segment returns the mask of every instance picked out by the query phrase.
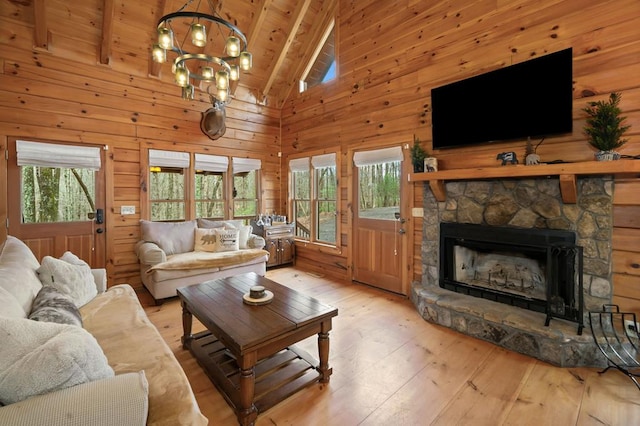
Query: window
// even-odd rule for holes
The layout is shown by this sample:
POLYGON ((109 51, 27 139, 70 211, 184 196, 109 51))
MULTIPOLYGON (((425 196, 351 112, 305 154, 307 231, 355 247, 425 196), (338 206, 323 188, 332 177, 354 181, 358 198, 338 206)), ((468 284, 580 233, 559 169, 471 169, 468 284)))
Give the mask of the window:
POLYGON ((16 140, 17 164, 20 168, 21 211, 22 224, 86 221, 91 220, 95 211, 96 189, 96 171, 100 169, 100 148, 25 141, 16 140))
POLYGON ((318 241, 335 244, 336 240, 337 200, 336 154, 324 154, 326 155, 315 156, 310 159, 314 170, 314 184, 316 199, 314 212, 315 214, 315 235, 318 241))
POLYGON ((149 190, 149 198, 151 210, 151 221, 167 221, 184 220, 186 215, 185 210, 185 170, 189 168, 190 162, 190 154, 185 152, 149 150, 149 163, 150 167, 149 190))
POLYGON ((400 210, 400 187, 402 152, 400 146, 371 151, 358 152, 354 154, 354 162, 358 169, 358 177, 359 191, 358 218, 364 218, 390 220, 396 220, 394 214, 400 210))
POLYGON ((336 153, 332 153, 295 159, 290 161, 289 166, 291 173, 292 213, 296 226, 295 230, 296 236, 302 239, 335 245, 337 241, 337 215, 338 207, 337 192, 336 153))
POLYGON ((220 219, 224 218, 225 209, 224 190, 225 177, 228 167, 229 162, 228 157, 201 154, 195 153, 195 208, 196 218, 220 219))
POLYGON ((336 74, 335 51, 335 21, 332 21, 323 35, 314 54, 309 64, 303 73, 300 82, 299 90, 301 93, 311 88, 331 80, 335 78, 336 74))
POLYGON ((311 187, 310 158, 306 157, 291 160, 289 164, 291 175, 292 209, 292 216, 295 223, 295 235, 301 239, 311 240, 311 187))
POLYGON ((258 191, 259 171, 261 167, 261 160, 242 158, 232 158, 233 172, 233 218, 253 218, 257 216, 258 212, 258 191))
POLYGON ((219 219, 252 219, 258 215, 260 204, 259 200, 261 159, 235 158, 207 154, 157 150, 149 149, 149 188, 148 193, 150 221, 178 221, 196 218, 219 219))

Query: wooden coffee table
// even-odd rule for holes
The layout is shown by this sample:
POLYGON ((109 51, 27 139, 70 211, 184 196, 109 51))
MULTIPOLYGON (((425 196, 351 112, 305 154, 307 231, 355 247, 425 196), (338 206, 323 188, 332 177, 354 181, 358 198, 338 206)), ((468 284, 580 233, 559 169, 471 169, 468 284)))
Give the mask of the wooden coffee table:
POLYGON ((264 411, 301 389, 315 382, 328 383, 332 372, 328 364, 331 318, 337 316, 338 310, 315 299, 256 274, 250 273, 177 289, 181 301, 184 333, 182 339, 183 347, 190 350, 216 386, 234 409, 241 425, 253 425, 259 413, 264 411), (269 304, 257 306, 245 304, 242 297, 254 285, 261 285, 274 294, 274 298, 269 304), (311 355, 291 345, 315 334, 318 335, 319 364, 311 355), (208 330, 192 335, 192 316, 196 317, 208 330))

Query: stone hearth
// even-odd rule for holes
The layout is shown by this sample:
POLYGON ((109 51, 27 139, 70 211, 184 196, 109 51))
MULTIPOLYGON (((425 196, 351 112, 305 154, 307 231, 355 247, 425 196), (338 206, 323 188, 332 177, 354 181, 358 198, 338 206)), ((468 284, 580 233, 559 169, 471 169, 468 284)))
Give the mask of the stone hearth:
POLYGON ((604 366, 606 362, 594 343, 588 327, 588 311, 601 309, 602 305, 612 302, 611 268, 611 248, 613 179, 606 177, 578 179, 578 199, 576 204, 563 204, 557 178, 537 179, 450 182, 446 184, 447 196, 445 202, 437 202, 428 186, 424 187, 424 211, 422 253, 422 281, 413 285, 411 298, 424 319, 469 335, 559 366, 604 366), (492 226, 573 230, 577 235, 577 244, 584 248, 584 322, 586 327, 582 335, 577 335, 577 323, 554 318, 547 328, 545 324, 545 314, 449 291, 439 287, 439 222, 471 223, 492 226))

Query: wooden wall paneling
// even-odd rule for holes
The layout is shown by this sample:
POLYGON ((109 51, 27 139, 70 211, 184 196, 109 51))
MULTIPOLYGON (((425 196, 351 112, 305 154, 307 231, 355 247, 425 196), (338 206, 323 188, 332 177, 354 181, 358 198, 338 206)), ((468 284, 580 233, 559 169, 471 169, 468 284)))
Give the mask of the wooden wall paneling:
MULTIPOLYGON (((7 227, 6 225, 8 217, 8 206, 7 199, 8 195, 7 193, 8 189, 7 184, 7 161, 0 161, 0 241, 5 241, 7 236, 7 227)), ((5 153, 8 149, 8 137, 0 132, 0 152, 5 153)))
MULTIPOLYGON (((42 3, 51 33, 49 51, 34 50, 34 3, 2 2, 0 10, 0 134, 30 138, 107 144, 112 148, 113 193, 108 202, 108 220, 112 225, 112 277, 119 282, 140 279, 136 264, 130 264, 134 223, 145 214, 145 204, 134 190, 144 184, 145 158, 139 158, 145 147, 188 147, 194 152, 218 153, 222 155, 255 156, 263 161, 262 195, 264 208, 285 211, 287 196, 286 158, 293 153, 302 153, 332 144, 340 146, 346 160, 347 150, 410 142, 415 133, 430 150, 430 89, 436 86, 570 46, 574 47, 574 133, 545 140, 538 152, 544 160, 590 161, 593 154, 582 132, 585 117, 581 110, 588 100, 604 99, 611 91, 622 91, 624 112, 632 126, 623 154, 640 155, 640 41, 636 35, 640 20, 640 4, 637 0, 566 2, 556 0, 491 2, 416 2, 337 1, 338 75, 332 83, 293 95, 281 108, 269 98, 262 100, 250 87, 260 87, 259 66, 243 78, 228 109, 228 134, 214 142, 199 133, 200 113, 209 106, 208 96, 198 93, 195 101, 183 102, 165 63, 159 78, 149 77, 149 50, 147 30, 125 26, 126 18, 144 19, 159 12, 158 5, 145 2, 114 3, 115 13, 110 66, 99 65, 103 0, 93 0, 70 7, 61 0, 42 3), (135 205, 138 214, 124 217, 119 214, 120 205, 135 205)), ((621 228, 640 229, 640 205, 633 181, 617 181, 614 211, 614 251, 633 259, 635 235, 621 228)), ((524 140, 434 153, 443 169, 496 165, 495 153, 509 149, 524 154, 524 140)), ((349 165, 345 160, 340 173, 341 255, 324 256, 303 249, 299 261, 320 269, 325 261, 336 274, 349 255, 349 165)), ((285 35, 275 30, 271 39, 259 41, 264 58, 255 56, 254 61, 273 61, 285 35)), ((288 11, 277 4, 278 10, 262 19, 273 29, 287 28, 288 11)), ((414 277, 419 277, 421 265, 419 219, 414 218, 414 277)), ((243 2, 235 19, 241 28, 250 28, 254 6, 243 2)), ((413 206, 422 205, 422 192, 413 189, 413 206)), ((180 6, 167 0, 167 9, 180 6)), ((282 90, 274 83, 273 92, 282 90)))
POLYGON ((614 205, 613 212, 613 221, 614 227, 629 228, 640 228, 640 206, 620 206, 614 205))
POLYGON ((296 266, 308 271, 312 271, 321 275, 338 279, 344 279, 348 269, 345 260, 343 256, 327 253, 311 247, 305 247, 304 244, 296 243, 296 257, 295 262, 296 266))
POLYGON ((614 204, 618 206, 626 205, 635 206, 640 205, 640 180, 616 179, 614 194, 614 204))
POLYGON ((640 244, 637 242, 640 241, 640 228, 630 228, 614 227, 613 232, 613 240, 612 238, 613 245, 617 250, 636 252, 640 252, 640 244))
MULTIPOLYGON (((546 160, 588 161, 593 159, 593 153, 582 131, 585 119, 582 109, 588 101, 606 97, 611 90, 623 90, 627 105, 624 111, 632 125, 629 143, 623 148, 632 154, 640 149, 635 123, 639 119, 637 93, 640 77, 628 77, 638 75, 638 40, 635 36, 638 24, 638 2, 625 1, 621 8, 592 0, 578 8, 566 2, 549 1, 539 2, 522 1, 475 8, 468 2, 411 5, 407 8, 394 8, 395 4, 380 5, 374 2, 340 3, 339 76, 335 85, 329 85, 321 92, 305 92, 285 104, 282 110, 283 150, 285 154, 315 149, 336 133, 343 148, 364 148, 397 139, 410 141, 415 133, 430 150, 430 88, 571 46, 574 47, 574 77, 576 84, 574 99, 574 130, 572 134, 546 139, 537 152, 546 160), (612 76, 610 63, 624 72, 612 76), (444 17, 434 21, 435 15, 444 17)), ((434 152, 442 168, 491 167, 496 165, 495 153, 514 149, 523 161, 526 140, 485 145, 466 149, 434 152)), ((414 227, 414 277, 419 280, 421 265, 421 229, 414 227)), ((616 223, 633 221, 634 208, 623 213, 616 205, 616 223)), ((422 191, 414 192, 414 205, 422 206, 422 191)), ((633 190, 621 189, 617 192, 619 197, 633 190)), ((341 196, 341 203, 346 204, 350 198, 341 196)))
POLYGON ((614 286, 614 294, 620 297, 635 299, 640 303, 640 278, 638 275, 622 274, 614 274, 613 278, 614 286))
POLYGON ((612 257, 613 257, 612 262, 613 272, 616 273, 638 276, 638 279, 640 279, 640 251, 631 252, 614 249, 612 257))

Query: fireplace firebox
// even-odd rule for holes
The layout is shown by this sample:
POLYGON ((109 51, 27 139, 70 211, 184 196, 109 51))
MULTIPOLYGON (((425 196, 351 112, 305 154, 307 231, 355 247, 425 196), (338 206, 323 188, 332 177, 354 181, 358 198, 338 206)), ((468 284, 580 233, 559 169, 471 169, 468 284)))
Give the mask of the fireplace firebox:
POLYGON ((545 326, 555 317, 578 323, 578 335, 583 332, 583 286, 582 275, 583 269, 582 248, 576 245, 575 232, 563 230, 514 228, 442 222, 440 226, 440 287, 453 291, 502 303, 546 314, 545 326))

